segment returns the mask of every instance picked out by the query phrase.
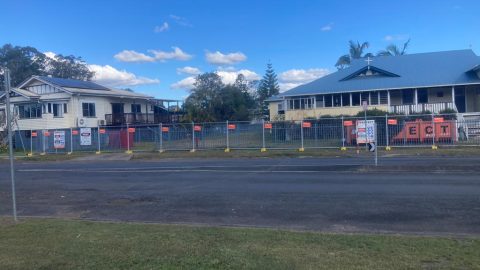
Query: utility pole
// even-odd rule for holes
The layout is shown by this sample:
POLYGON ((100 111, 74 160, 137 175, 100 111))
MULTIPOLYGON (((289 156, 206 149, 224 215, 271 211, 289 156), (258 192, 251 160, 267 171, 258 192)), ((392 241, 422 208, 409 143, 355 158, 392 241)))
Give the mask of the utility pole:
POLYGON ((16 196, 15 187, 15 183, 14 160, 13 152, 12 137, 12 125, 11 127, 12 119, 10 103, 10 73, 9 69, 5 67, 4 70, 5 95, 6 99, 6 111, 7 125, 8 135, 9 153, 10 169, 10 173, 12 192, 12 204, 14 221, 17 222, 16 196))

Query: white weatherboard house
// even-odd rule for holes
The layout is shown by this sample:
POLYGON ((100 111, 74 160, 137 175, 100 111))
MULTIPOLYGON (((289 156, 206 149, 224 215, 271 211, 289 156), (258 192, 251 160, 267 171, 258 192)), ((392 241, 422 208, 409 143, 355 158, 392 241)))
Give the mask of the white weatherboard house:
POLYGON ((386 56, 354 60, 350 67, 338 71, 306 84, 294 88, 268 100, 270 115, 270 119, 301 120, 307 118, 316 118, 327 115, 335 116, 342 115, 354 115, 362 111, 362 105, 365 101, 371 108, 376 108, 390 113, 405 114, 457 112, 459 117, 478 117, 480 110, 480 58, 471 50, 450 51, 414 54, 398 56, 386 56))
POLYGON ((20 130, 61 129, 83 127, 95 127, 107 125, 146 124, 152 124, 167 121, 165 117, 167 110, 163 105, 163 101, 146 95, 125 90, 112 89, 89 81, 85 81, 38 76, 33 76, 24 82, 16 88, 12 88, 11 101, 16 121, 14 128, 20 130))

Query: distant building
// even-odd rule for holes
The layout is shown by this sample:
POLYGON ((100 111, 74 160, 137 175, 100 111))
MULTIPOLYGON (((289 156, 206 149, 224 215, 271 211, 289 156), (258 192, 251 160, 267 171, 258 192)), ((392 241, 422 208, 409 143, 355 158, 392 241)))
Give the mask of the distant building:
MULTIPOLYGON (((112 89, 89 81, 85 81, 38 76, 33 76, 24 82, 16 88, 12 88, 11 101, 16 122, 14 128, 21 130, 59 129, 82 127, 95 127, 108 125, 147 124, 167 123, 177 120, 179 112, 172 112, 168 109, 171 103, 179 105, 177 101, 157 99, 153 97, 127 90, 112 89)), ((2 106, 4 111, 4 96, 2 96, 2 106)))
POLYGON ((480 58, 471 50, 450 51, 414 54, 399 56, 386 56, 354 60, 350 67, 338 71, 309 83, 299 86, 267 100, 271 119, 299 120, 307 118, 317 118, 323 115, 355 115, 362 110, 362 102, 367 102, 370 110, 374 108, 393 113, 403 114, 426 113, 437 113, 450 109, 464 115, 480 113, 480 58))

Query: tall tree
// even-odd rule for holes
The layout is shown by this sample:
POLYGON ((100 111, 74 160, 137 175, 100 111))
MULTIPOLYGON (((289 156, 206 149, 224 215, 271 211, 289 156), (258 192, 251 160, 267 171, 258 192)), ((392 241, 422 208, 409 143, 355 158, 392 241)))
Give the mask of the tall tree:
POLYGON ((217 121, 236 120, 238 121, 250 119, 250 112, 253 106, 253 99, 249 92, 249 85, 242 74, 238 75, 236 81, 232 84, 224 84, 218 74, 212 72, 202 74, 197 76, 195 84, 189 96, 186 100, 185 105, 188 120, 198 122, 217 121))
POLYGON ((257 91, 257 96, 258 106, 262 115, 262 116, 268 114, 268 108, 266 104, 265 105, 265 100, 271 97, 279 94, 280 88, 278 83, 278 79, 276 74, 271 63, 267 63, 267 68, 265 74, 259 83, 257 91))
MULTIPOLYGON (((25 47, 18 46, 14 46, 10 44, 5 44, 0 49, 0 66, 7 66, 11 71, 11 78, 12 86, 16 86, 33 75, 51 75, 55 77, 76 79, 85 80, 89 80, 93 77, 94 73, 89 70, 87 65, 80 57, 76 57, 72 55, 68 56, 56 55, 53 59, 48 57, 34 48, 29 46, 25 47)), ((0 76, 0 90, 3 86, 3 76, 0 76)))
POLYGON ((63 78, 67 78, 81 80, 91 80, 94 75, 94 72, 90 71, 87 65, 81 57, 77 57, 72 55, 66 56, 60 54, 54 56, 54 59, 50 58, 48 64, 48 73, 54 77, 63 78))
POLYGON ((410 42, 410 39, 406 41, 401 48, 394 44, 387 46, 385 50, 382 50, 377 53, 377 56, 394 56, 405 55, 410 42))
MULTIPOLYGON (((26 47, 14 46, 10 44, 5 44, 0 49, 0 67, 4 66, 10 69, 11 75, 11 82, 12 86, 16 86, 28 78, 34 75, 46 75, 46 65, 47 63, 45 55, 34 48, 29 46, 26 47)), ((3 89, 4 85, 3 80, 4 80, 3 76, 0 76, 0 89, 3 89)))
POLYGON ((349 53, 344 55, 340 56, 335 65, 338 69, 342 69, 347 67, 350 66, 351 62, 353 59, 357 59, 369 57, 373 57, 373 54, 369 53, 365 53, 365 50, 369 47, 369 43, 368 42, 364 42, 360 44, 357 40, 357 42, 355 42, 351 40, 349 42, 349 53))

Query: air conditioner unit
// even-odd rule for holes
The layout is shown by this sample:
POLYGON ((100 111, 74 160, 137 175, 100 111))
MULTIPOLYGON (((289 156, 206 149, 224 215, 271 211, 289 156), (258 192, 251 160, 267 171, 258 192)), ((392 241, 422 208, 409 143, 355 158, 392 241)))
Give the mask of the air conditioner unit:
POLYGON ((102 119, 103 120, 98 120, 97 122, 99 127, 100 126, 105 126, 106 125, 106 121, 102 119))
POLYGON ((87 119, 85 118, 78 118, 77 121, 77 126, 80 127, 86 127, 87 125, 87 119))

